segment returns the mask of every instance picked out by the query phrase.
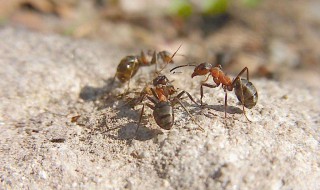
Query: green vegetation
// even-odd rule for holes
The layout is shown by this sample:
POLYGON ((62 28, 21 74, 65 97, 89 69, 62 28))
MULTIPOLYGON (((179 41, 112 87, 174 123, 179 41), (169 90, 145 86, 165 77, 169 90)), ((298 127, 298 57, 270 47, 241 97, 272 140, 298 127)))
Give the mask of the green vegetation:
MULTIPOLYGON (((227 12, 230 5, 234 3, 234 1, 230 0, 202 0, 201 5, 197 5, 193 4, 190 0, 173 0, 169 10, 171 15, 176 15, 180 17, 186 18, 192 15, 193 14, 216 15, 222 14, 227 12)), ((246 7, 253 8, 259 4, 262 0, 241 0, 241 5, 245 6, 246 7)))

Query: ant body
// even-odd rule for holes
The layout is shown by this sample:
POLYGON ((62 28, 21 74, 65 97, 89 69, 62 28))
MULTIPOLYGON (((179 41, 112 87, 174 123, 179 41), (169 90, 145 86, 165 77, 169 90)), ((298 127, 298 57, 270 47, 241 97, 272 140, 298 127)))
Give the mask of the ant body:
POLYGON ((201 130, 203 129, 195 120, 187 109, 180 100, 183 95, 187 94, 191 101, 198 105, 189 93, 185 91, 180 92, 179 94, 172 98, 171 96, 177 92, 173 85, 170 82, 167 77, 163 75, 158 75, 153 81, 153 87, 146 87, 141 94, 139 103, 141 102, 146 98, 154 104, 144 103, 141 112, 136 132, 138 131, 144 111, 145 105, 146 105, 153 110, 153 116, 156 122, 159 127, 166 130, 170 130, 174 123, 174 113, 173 108, 176 103, 179 103, 201 130))
MULTIPOLYGON (((242 105, 243 112, 247 120, 250 121, 246 115, 244 107, 250 109, 256 105, 258 98, 258 93, 255 87, 249 80, 249 72, 247 67, 243 68, 239 74, 232 80, 222 71, 221 65, 215 66, 209 63, 200 63, 195 69, 191 76, 192 78, 198 76, 207 75, 206 79, 201 82, 200 89, 201 98, 200 99, 201 107, 203 104, 202 100, 203 96, 203 87, 215 88, 221 85, 225 93, 225 117, 226 119, 227 97, 227 91, 235 90, 235 94, 242 105), (215 84, 206 83, 211 75, 215 84), (247 74, 247 79, 241 79, 240 77, 245 71, 247 74)), ((194 65, 182 65, 174 68, 170 70, 170 72, 180 67, 189 66, 196 66, 194 65)))
POLYGON ((133 56, 131 55, 127 56, 122 59, 117 67, 117 70, 111 84, 113 84, 116 78, 122 83, 128 82, 128 91, 129 89, 130 81, 131 79, 137 72, 141 66, 146 66, 155 65, 157 71, 157 60, 161 59, 164 63, 168 64, 169 63, 173 63, 172 59, 181 46, 180 44, 180 46, 176 52, 171 56, 169 52, 165 51, 163 51, 156 53, 156 51, 153 52, 153 55, 151 61, 147 61, 147 57, 143 51, 142 50, 140 55, 133 56))

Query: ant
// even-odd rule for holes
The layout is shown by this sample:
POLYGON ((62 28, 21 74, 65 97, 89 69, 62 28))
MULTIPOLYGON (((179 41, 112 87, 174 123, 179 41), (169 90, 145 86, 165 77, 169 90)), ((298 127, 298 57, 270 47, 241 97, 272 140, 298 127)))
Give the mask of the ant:
POLYGON ((141 66, 146 66, 155 65, 156 67, 156 73, 157 71, 157 60, 161 59, 165 64, 173 63, 173 58, 179 49, 180 49, 181 45, 180 46, 172 56, 171 56, 169 52, 165 51, 163 51, 156 53, 156 51, 153 52, 153 55, 151 61, 147 61, 147 57, 143 51, 141 51, 140 55, 136 55, 136 56, 131 55, 127 56, 122 59, 121 60, 117 67, 117 70, 113 79, 111 83, 111 85, 113 84, 116 78, 122 83, 128 82, 128 87, 127 91, 129 91, 129 87, 131 78, 135 75, 141 66))
MULTIPOLYGON (((206 79, 201 82, 200 89, 201 98, 200 99, 201 106, 203 106, 202 97, 203 99, 203 87, 215 88, 221 85, 225 93, 225 117, 226 119, 227 99, 227 92, 234 90, 236 95, 242 106, 243 113, 248 121, 251 122, 248 118, 245 111, 244 107, 250 109, 255 106, 258 100, 258 93, 255 87, 249 80, 249 71, 247 67, 243 68, 237 76, 232 80, 222 71, 222 65, 214 66, 210 63, 202 63, 195 67, 194 71, 191 76, 192 78, 198 76, 207 75, 206 79), (206 83, 211 75, 215 84, 206 83), (246 71, 247 79, 242 79, 240 76, 246 71)), ((170 72, 178 68, 188 66, 196 66, 194 65, 182 65, 174 68, 170 70, 170 72)))
POLYGON ((139 128, 144 111, 145 105, 153 110, 153 116, 156 122, 159 127, 166 130, 170 130, 174 123, 174 114, 173 107, 178 103, 180 104, 190 117, 194 123, 196 123, 200 129, 200 130, 204 130, 195 120, 188 110, 181 101, 181 97, 186 93, 191 101, 198 105, 189 93, 185 91, 181 91, 179 94, 172 98, 171 96, 177 92, 176 90, 165 75, 158 75, 153 81, 153 87, 147 87, 142 91, 139 102, 141 102, 146 98, 154 104, 144 103, 141 112, 137 128, 135 134, 136 134, 139 128))

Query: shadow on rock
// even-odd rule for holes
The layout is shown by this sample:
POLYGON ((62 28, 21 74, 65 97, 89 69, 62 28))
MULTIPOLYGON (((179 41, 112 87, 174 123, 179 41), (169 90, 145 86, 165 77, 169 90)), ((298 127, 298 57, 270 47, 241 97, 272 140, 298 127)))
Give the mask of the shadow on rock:
MULTIPOLYGON (((226 112, 228 113, 226 114, 241 114, 243 113, 242 109, 239 108, 234 106, 229 106, 228 104, 226 112)), ((205 105, 203 108, 211 109, 217 111, 221 112, 225 112, 225 106, 223 105, 205 105)))
POLYGON ((95 87, 89 86, 87 85, 82 88, 79 95, 79 98, 83 99, 85 101, 94 101, 100 98, 102 98, 109 94, 110 94, 114 85, 117 85, 116 82, 113 82, 113 79, 109 79, 105 81, 105 85, 101 87, 95 87))
MULTIPOLYGON (((110 109, 117 114, 109 119, 106 114, 104 119, 99 122, 99 124, 95 123, 93 127, 89 127, 94 131, 93 134, 97 133, 101 133, 110 138, 118 140, 125 140, 129 141, 135 139, 135 140, 144 141, 152 139, 157 135, 162 133, 162 131, 158 129, 151 129, 145 126, 148 122, 145 115, 143 116, 142 121, 139 128, 137 132, 136 131, 141 111, 140 109, 136 110, 131 108, 139 104, 134 98, 131 102, 127 98, 115 95, 112 95, 112 89, 117 85, 116 82, 112 85, 112 78, 111 80, 106 81, 104 86, 99 88, 88 86, 83 87, 79 95, 80 98, 85 101, 88 102, 92 101, 97 110, 100 111, 105 112, 104 109, 112 108, 110 109), (109 129, 107 127, 109 124, 110 120, 116 122, 112 125, 117 126, 109 129), (124 118, 129 121, 124 123, 120 121, 124 118)), ((83 126, 92 126, 92 124, 83 124, 83 126)), ((91 118, 87 118, 87 120, 91 120, 91 118)), ((90 117, 95 117, 94 115, 90 117)))
POLYGON ((163 134, 163 132, 159 129, 151 129, 147 127, 141 125, 138 130, 139 131, 136 131, 137 127, 137 123, 131 122, 123 126, 120 126, 113 129, 107 130, 106 133, 108 133, 112 130, 118 130, 118 135, 116 135, 108 134, 107 136, 114 139, 119 140, 133 140, 133 139, 141 141, 146 141, 152 139, 158 135, 159 134, 163 134))

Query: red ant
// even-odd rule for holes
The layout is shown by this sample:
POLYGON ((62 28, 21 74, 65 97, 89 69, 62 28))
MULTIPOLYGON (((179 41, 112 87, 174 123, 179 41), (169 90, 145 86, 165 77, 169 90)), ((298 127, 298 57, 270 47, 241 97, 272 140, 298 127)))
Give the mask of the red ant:
MULTIPOLYGON (((209 63, 200 63, 195 69, 191 76, 192 78, 199 75, 207 75, 206 79, 201 82, 200 89, 201 99, 200 97, 201 107, 203 104, 202 100, 203 96, 203 86, 210 88, 215 88, 221 85, 224 90, 225 94, 225 119, 227 113, 226 108, 227 110, 227 91, 231 91, 235 88, 235 93, 238 99, 242 105, 243 113, 248 121, 250 121, 247 116, 244 107, 250 109, 256 105, 258 99, 258 95, 257 91, 255 87, 249 80, 249 71, 247 67, 243 68, 239 74, 232 80, 222 71, 221 65, 215 66, 209 63), (211 75, 215 84, 206 83, 211 75), (247 74, 247 79, 241 79, 240 77, 245 71, 247 74)), ((170 70, 170 72, 178 68, 186 66, 196 66, 194 65, 182 65, 174 68, 170 70)))

